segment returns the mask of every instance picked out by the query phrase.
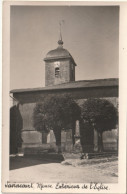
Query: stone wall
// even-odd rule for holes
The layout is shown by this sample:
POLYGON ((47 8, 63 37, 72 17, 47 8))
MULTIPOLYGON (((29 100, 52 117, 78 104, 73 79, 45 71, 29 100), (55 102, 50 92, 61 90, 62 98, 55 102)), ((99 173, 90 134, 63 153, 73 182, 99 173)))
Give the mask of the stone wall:
MULTIPOLYGON (((80 105, 89 97, 96 97, 105 98, 113 103, 115 107, 118 107, 118 96, 117 98, 118 92, 117 87, 107 87, 105 88, 91 88, 77 89, 54 91, 47 91, 19 93, 15 93, 14 96, 16 99, 20 101, 20 105, 19 108, 23 122, 22 133, 22 138, 23 142, 22 147, 35 147, 42 146, 43 142, 43 138, 41 133, 36 131, 33 126, 33 110, 35 106, 37 101, 48 95, 57 94, 55 95, 67 94, 71 94, 71 95, 78 103, 80 105)), ((106 132, 105 131, 103 135, 104 145, 105 149, 112 149, 116 150, 117 149, 118 135, 118 131, 119 130, 115 129, 114 130, 106 132)), ((71 132, 62 132, 62 150, 64 151, 68 150, 69 152, 74 149, 73 148, 71 137, 71 132)), ((55 148, 56 150, 55 139, 53 136, 52 131, 51 133, 48 137, 48 142, 51 141, 50 146, 51 148, 55 148)), ((78 146, 78 141, 77 144, 78 146)))
POLYGON ((31 130, 29 131, 35 130, 33 126, 33 111, 36 104, 37 103, 23 103, 25 104, 21 104, 20 103, 19 108, 23 121, 23 131, 28 131, 31 130))
POLYGON ((33 111, 36 104, 37 103, 24 103, 26 104, 21 104, 20 103, 19 108, 21 115, 23 123, 22 134, 21 136, 23 141, 22 146, 23 148, 28 147, 37 147, 41 145, 42 143, 42 134, 40 132, 36 131, 34 127, 33 126, 33 111))
POLYGON ((61 59, 57 61, 50 60, 46 62, 45 67, 45 86, 50 86, 59 84, 68 82, 73 81, 75 81, 75 66, 71 59, 61 59), (57 68, 59 68, 59 76, 55 76, 55 68, 59 67, 57 68))
POLYGON ((59 75, 57 78, 55 75, 55 69, 57 66, 57 62, 52 61, 48 62, 46 62, 45 69, 45 84, 46 86, 50 86, 63 83, 71 81, 70 80, 70 61, 68 60, 60 60, 59 65, 59 75))

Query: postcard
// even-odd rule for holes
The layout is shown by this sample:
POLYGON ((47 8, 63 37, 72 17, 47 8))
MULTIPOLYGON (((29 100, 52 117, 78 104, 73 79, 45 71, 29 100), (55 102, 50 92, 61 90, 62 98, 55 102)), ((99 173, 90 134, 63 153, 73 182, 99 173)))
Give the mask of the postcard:
POLYGON ((50 1, 3 1, 3 109, 2 150, 2 192, 11 193, 91 193, 126 193, 126 98, 127 93, 126 80, 127 32, 127 2, 79 1, 50 1))

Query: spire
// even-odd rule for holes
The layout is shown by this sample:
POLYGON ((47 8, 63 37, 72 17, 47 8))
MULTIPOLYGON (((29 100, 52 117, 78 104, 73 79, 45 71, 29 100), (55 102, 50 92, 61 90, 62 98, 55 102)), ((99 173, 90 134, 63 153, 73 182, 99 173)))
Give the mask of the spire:
POLYGON ((58 42, 59 46, 62 46, 63 44, 62 38, 61 27, 63 20, 59 22, 59 26, 60 34, 58 42))

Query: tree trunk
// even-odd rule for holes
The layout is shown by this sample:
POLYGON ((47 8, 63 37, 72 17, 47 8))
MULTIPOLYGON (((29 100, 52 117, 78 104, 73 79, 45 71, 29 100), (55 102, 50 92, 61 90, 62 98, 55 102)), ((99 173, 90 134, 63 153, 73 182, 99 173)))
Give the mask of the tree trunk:
POLYGON ((47 136, 49 134, 44 131, 42 131, 42 143, 45 144, 47 143, 47 136))
POLYGON ((98 142, 98 132, 94 127, 94 152, 98 152, 98 147, 99 149, 98 142))
POLYGON ((99 143, 99 150, 97 151, 102 152, 103 152, 103 145, 102 132, 99 132, 98 145, 99 143))
POLYGON ((58 149, 58 153, 61 153, 61 129, 56 128, 54 131, 53 129, 56 141, 56 144, 58 149))

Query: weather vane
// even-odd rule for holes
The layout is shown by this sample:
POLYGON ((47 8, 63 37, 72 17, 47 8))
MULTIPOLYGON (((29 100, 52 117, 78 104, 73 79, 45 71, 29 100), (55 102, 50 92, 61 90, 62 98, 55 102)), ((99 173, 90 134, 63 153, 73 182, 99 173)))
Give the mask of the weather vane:
POLYGON ((60 36, 60 39, 58 39, 62 41, 62 36, 61 27, 63 23, 64 25, 64 20, 60 20, 59 23, 60 36))

